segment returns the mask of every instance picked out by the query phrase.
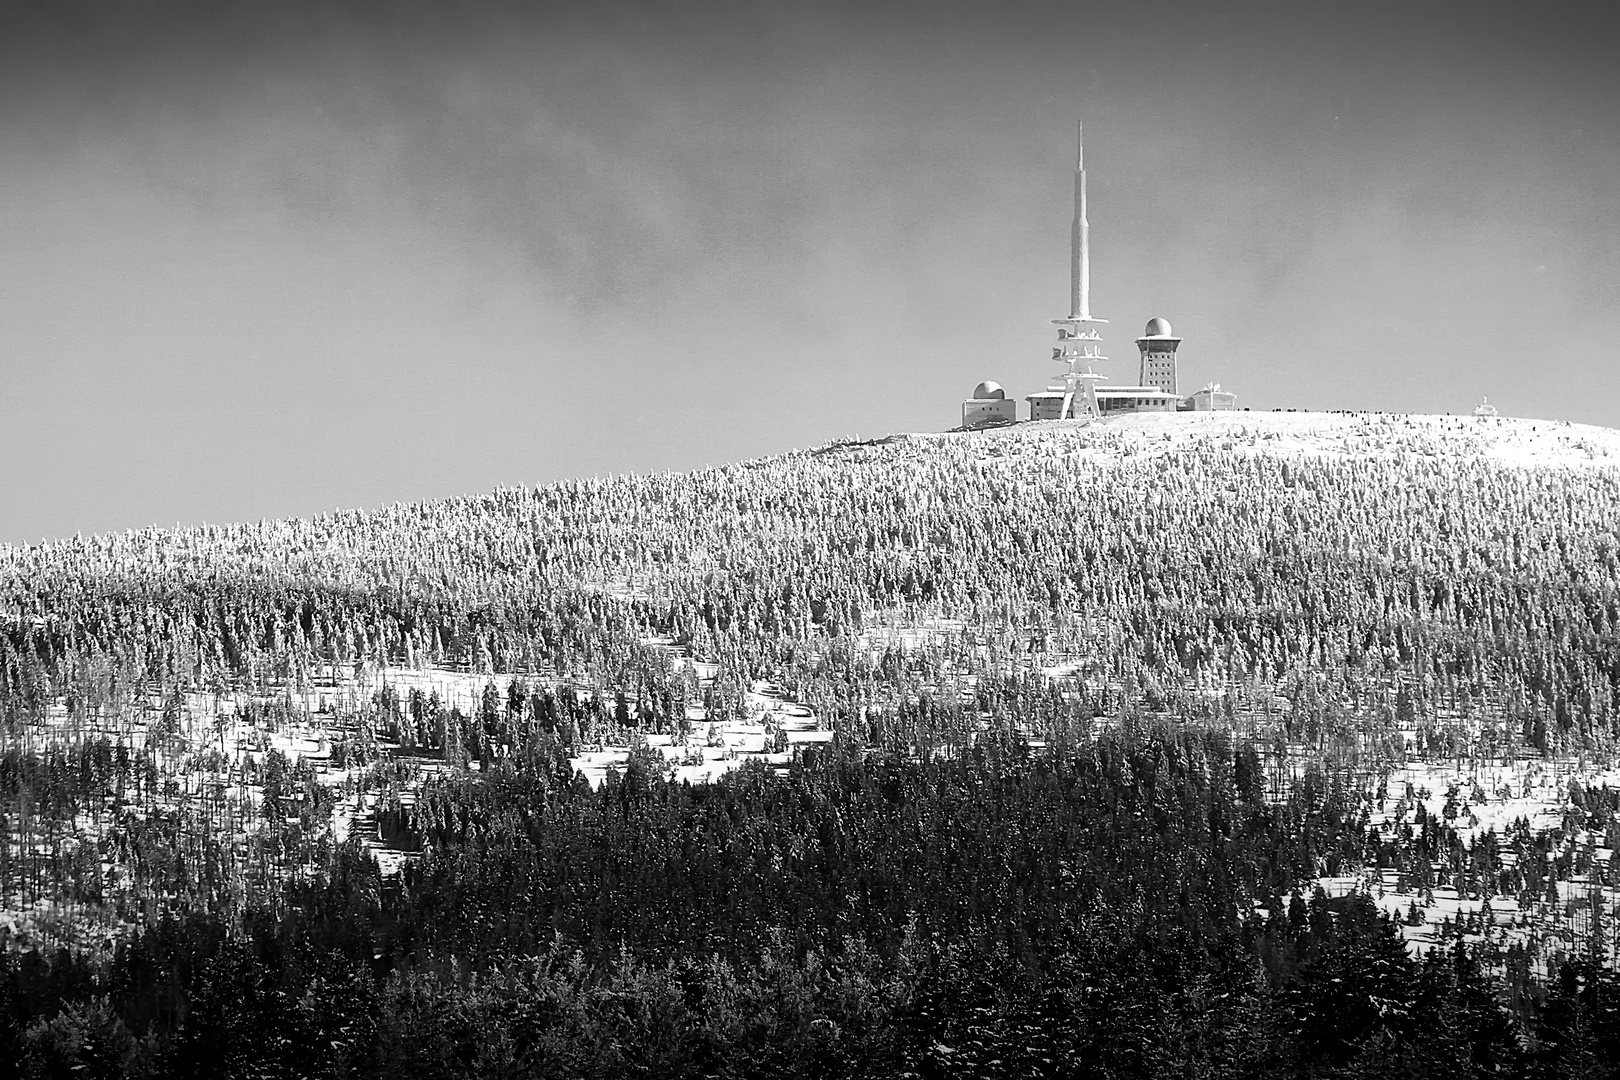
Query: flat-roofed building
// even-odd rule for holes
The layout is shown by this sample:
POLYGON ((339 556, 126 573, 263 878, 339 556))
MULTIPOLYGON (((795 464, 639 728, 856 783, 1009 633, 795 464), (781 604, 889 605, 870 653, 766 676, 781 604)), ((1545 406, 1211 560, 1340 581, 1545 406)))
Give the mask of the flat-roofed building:
POLYGON ((1027 395, 1026 399, 1029 405, 1029 419, 1033 421, 1063 419, 1065 403, 1070 397, 1063 389, 1047 389, 1047 390, 1027 395))
POLYGON ((1183 400, 1179 395, 1165 392, 1156 386, 1116 386, 1098 385, 1095 391, 1100 414, 1106 416, 1123 412, 1161 411, 1174 412, 1181 408, 1183 400))

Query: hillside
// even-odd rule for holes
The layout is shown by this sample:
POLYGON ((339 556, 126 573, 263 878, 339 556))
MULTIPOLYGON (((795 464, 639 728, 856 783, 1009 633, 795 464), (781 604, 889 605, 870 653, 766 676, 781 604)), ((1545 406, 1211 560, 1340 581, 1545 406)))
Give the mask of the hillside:
MULTIPOLYGON (((743 958, 777 931, 814 950, 859 939, 886 958, 906 950, 919 924, 978 943, 993 925, 1067 927, 1092 918, 1183 919, 1201 894, 1194 934, 1248 934, 1279 986, 1295 976, 1287 922, 1317 885, 1399 915, 1414 952, 1464 941, 1503 979, 1549 978, 1565 957, 1613 958, 1620 662, 1620 432, 1550 422, 1373 414, 1156 414, 845 443, 689 474, 601 478, 318 518, 88 537, 0 552, 1 938, 14 949, 115 947, 172 914, 243 921, 258 909, 312 911, 286 890, 365 877, 377 963, 532 954, 555 936, 594 959, 631 946, 651 962, 696 952, 743 958), (1051 828, 964 817, 953 768, 1029 802, 1051 828), (912 866, 882 882, 806 867, 806 847, 837 837, 860 867, 912 866), (716 848, 702 781, 773 822, 757 833, 738 809, 716 848), (1098 778, 1079 804, 1022 786, 1050 769, 1098 778), (1028 860, 974 863, 972 829, 1028 860), (1147 800, 1103 829, 1086 806, 1147 800), (858 800, 891 786, 916 820, 858 800), (1216 826, 1187 835, 1177 798, 1216 826), (603 808, 649 798, 633 825, 603 808), (970 900, 939 907, 959 877, 970 900)), ((1009 956, 1043 939, 993 933, 1009 956)))

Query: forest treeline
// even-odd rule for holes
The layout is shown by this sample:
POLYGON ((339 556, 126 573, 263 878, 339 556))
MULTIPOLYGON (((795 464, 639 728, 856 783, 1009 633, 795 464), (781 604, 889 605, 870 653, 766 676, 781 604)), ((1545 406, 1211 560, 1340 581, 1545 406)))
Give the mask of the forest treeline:
POLYGON ((1144 453, 1111 429, 1021 435, 1019 441, 921 436, 877 446, 829 448, 689 474, 614 477, 302 520, 113 534, 0 550, 0 704, 18 720, 58 699, 89 715, 170 687, 265 689, 361 666, 445 664, 485 672, 535 671, 633 697, 690 696, 690 684, 648 638, 665 638, 719 669, 709 704, 735 712, 752 680, 769 679, 835 723, 915 695, 916 686, 966 686, 973 676, 1071 662, 1079 675, 1125 687, 1155 708, 1191 684, 1280 687, 1331 680, 1307 710, 1315 723, 1343 727, 1344 713, 1393 712, 1398 687, 1408 691, 1415 723, 1440 728, 1453 716, 1485 717, 1497 748, 1582 745, 1611 732, 1620 662, 1620 478, 1611 469, 1513 469, 1473 453, 1467 428, 1443 436, 1400 417, 1365 417, 1357 435, 1368 456, 1266 454, 1263 427, 1243 440, 1187 437, 1166 452, 1144 453), (946 625, 894 671, 880 671, 886 628, 946 625))
POLYGON ((1478 952, 1458 942, 1413 960, 1394 925, 1365 898, 1300 894, 1318 859, 1365 844, 1365 820, 1325 777, 1275 804, 1263 796, 1257 755, 1220 732, 1131 723, 1091 741, 1033 751, 1009 733, 952 758, 831 754, 778 778, 751 766, 710 785, 673 784, 642 760, 595 791, 577 783, 553 754, 502 762, 487 783, 446 782, 393 820, 426 851, 420 863, 386 879, 360 844, 340 846, 319 873, 285 883, 277 901, 228 918, 204 908, 169 912, 107 956, 10 954, 4 960, 2 1059, 38 1076, 1144 1076, 1611 1076, 1620 1064, 1620 978, 1576 955, 1543 987, 1510 952, 1506 979, 1485 975, 1478 952))

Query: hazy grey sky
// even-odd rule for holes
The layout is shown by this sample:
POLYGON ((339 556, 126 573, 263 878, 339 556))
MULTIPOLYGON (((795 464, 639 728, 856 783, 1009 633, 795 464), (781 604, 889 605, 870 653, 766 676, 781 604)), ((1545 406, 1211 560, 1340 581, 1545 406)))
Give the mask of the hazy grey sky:
POLYGON ((1073 120, 1086 120, 1095 292, 1114 375, 1135 377, 1134 338, 1150 315, 1166 316, 1182 336, 1183 388, 1218 380, 1248 405, 1466 412, 1487 392, 1503 412, 1620 426, 1620 94, 1613 55, 1620 31, 1614 4, 695 4, 291 3, 278 1, 9 4, 0 43, 0 543, 138 526, 308 514, 580 475, 700 467, 858 434, 949 428, 974 382, 993 377, 1021 399, 1050 376, 1048 319, 1065 311, 1073 120))

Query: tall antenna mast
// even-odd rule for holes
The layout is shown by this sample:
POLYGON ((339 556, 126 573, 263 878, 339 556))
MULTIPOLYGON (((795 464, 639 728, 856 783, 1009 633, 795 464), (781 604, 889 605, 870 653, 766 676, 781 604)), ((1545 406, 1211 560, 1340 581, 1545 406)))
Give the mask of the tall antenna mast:
POLYGON ((1087 197, 1083 150, 1083 123, 1077 122, 1077 153, 1074 177, 1074 214, 1071 231, 1071 302, 1068 317, 1056 320, 1058 344, 1053 350, 1052 359, 1066 365, 1057 382, 1048 387, 1048 395, 1034 395, 1031 402, 1059 392, 1062 396, 1055 419, 1094 417, 1101 414, 1094 386, 1104 378, 1092 365, 1106 359, 1101 353, 1101 338, 1096 326, 1107 321, 1093 316, 1090 311, 1089 223, 1087 219, 1087 197))
POLYGON ((1074 180, 1074 214, 1071 233, 1071 318, 1089 320, 1089 292, 1090 278, 1089 255, 1089 223, 1087 217, 1087 197, 1083 150, 1083 122, 1077 122, 1077 156, 1074 180))

